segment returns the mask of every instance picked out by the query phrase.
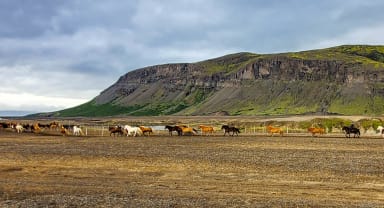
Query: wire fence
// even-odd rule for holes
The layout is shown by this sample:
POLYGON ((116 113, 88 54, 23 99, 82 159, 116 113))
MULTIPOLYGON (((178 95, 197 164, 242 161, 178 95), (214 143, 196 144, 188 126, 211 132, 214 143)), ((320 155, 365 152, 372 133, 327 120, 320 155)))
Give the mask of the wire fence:
MULTIPOLYGON (((80 136, 98 136, 105 137, 116 136, 118 135, 111 134, 108 127, 115 127, 116 125, 85 124, 76 123, 76 126, 80 127, 81 131, 82 131, 80 136)), ((272 134, 267 131, 267 126, 244 126, 240 128, 240 135, 249 136, 259 136, 264 135, 271 136, 280 136, 282 135, 276 133, 272 134)), ((279 127, 283 130, 282 136, 313 136, 307 129, 297 128, 293 128, 286 126, 279 127)), ((146 133, 138 136, 165 136, 169 135, 169 131, 165 129, 165 125, 158 125, 154 126, 145 126, 152 128, 153 133, 146 133)), ((214 126, 214 133, 204 133, 196 126, 189 126, 196 130, 196 136, 220 136, 224 135, 224 131, 221 128, 221 126, 214 126)), ((332 128, 332 130, 328 129, 325 129, 325 134, 319 135, 326 137, 344 137, 344 132, 340 129, 336 128, 332 128)), ((376 136, 381 137, 381 134, 377 132, 372 128, 370 129, 361 129, 361 136, 365 136, 374 137, 376 136)), ((60 128, 49 129, 51 128, 43 128, 39 131, 42 133, 51 134, 56 134, 61 135, 60 128)), ((68 135, 74 135, 73 128, 68 128, 68 135)), ((74 126, 74 124, 69 123, 68 126, 74 126)), ((173 131, 172 135, 177 135, 177 133, 173 131)), ((315 134, 316 137, 320 134, 315 134)), ((229 133, 232 135, 232 132, 229 133)))

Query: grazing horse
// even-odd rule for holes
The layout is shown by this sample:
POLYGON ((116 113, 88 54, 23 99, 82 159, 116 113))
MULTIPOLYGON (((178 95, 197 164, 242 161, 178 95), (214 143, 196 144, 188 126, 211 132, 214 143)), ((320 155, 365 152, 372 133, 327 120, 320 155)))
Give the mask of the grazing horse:
POLYGON ((238 137, 238 133, 240 133, 240 132, 239 128, 238 128, 231 126, 226 125, 222 125, 221 129, 224 130, 224 136, 228 133, 229 136, 231 131, 232 133, 231 137, 232 135, 233 137, 235 133, 238 137))
POLYGON ((182 129, 178 126, 171 126, 167 125, 166 124, 165 129, 168 129, 170 137, 171 135, 172 137, 172 132, 175 131, 179 134, 177 135, 180 136, 182 135, 182 129))
POLYGON ((140 128, 138 127, 134 127, 127 125, 125 125, 123 129, 127 132, 127 136, 130 136, 131 135, 135 137, 141 134, 142 134, 142 132, 140 128))
POLYGON ((274 133, 280 134, 280 136, 283 136, 283 129, 279 127, 274 127, 269 125, 268 127, 267 125, 267 132, 271 135, 269 136, 273 136, 274 133))
POLYGON ((213 127, 211 126, 206 126, 200 125, 199 128, 200 130, 201 128, 202 134, 206 134, 206 135, 210 134, 212 135, 214 131, 213 127))
POLYGON ((321 135, 325 133, 325 129, 323 128, 310 127, 309 129, 308 127, 308 132, 310 132, 314 138, 315 134, 319 134, 321 135))
POLYGON ((345 136, 348 138, 350 138, 350 134, 353 133, 354 135, 354 139, 357 135, 358 139, 360 136, 360 130, 352 125, 350 127, 346 126, 342 127, 342 131, 346 132, 345 133, 345 136))
POLYGON ((123 128, 120 126, 112 126, 114 127, 109 127, 110 136, 112 136, 112 133, 115 137, 116 133, 121 136, 124 134, 123 128))
POLYGON ((15 127, 15 128, 17 132, 18 133, 22 133, 24 129, 24 128, 21 124, 17 124, 15 127))
POLYGON ((143 133, 144 136, 146 132, 147 133, 148 131, 148 136, 153 133, 153 132, 152 128, 143 126, 139 126, 140 129, 143 133))
POLYGON ((84 135, 81 128, 79 127, 81 126, 73 126, 73 133, 75 136, 79 136, 84 135))

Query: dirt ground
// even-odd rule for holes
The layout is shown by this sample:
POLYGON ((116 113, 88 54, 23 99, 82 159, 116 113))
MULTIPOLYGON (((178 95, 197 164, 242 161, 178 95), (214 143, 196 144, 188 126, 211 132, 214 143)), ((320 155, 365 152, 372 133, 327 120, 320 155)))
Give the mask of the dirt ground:
POLYGON ((341 137, 314 137, 225 136, 179 136, 119 137, 67 137, 26 133, 20 135, 7 131, 0 131, 0 207, 384 207, 384 139, 376 138, 349 139, 341 137))

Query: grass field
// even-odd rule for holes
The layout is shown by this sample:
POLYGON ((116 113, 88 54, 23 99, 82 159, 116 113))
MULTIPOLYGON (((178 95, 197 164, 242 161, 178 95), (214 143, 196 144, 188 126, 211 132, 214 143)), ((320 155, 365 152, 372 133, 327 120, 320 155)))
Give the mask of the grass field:
POLYGON ((20 135, 7 131, 0 131, 0 207, 7 207, 384 207, 384 139, 374 138, 347 139, 342 137, 287 137, 247 136, 229 137, 179 136, 123 137, 66 137, 25 133, 20 135))

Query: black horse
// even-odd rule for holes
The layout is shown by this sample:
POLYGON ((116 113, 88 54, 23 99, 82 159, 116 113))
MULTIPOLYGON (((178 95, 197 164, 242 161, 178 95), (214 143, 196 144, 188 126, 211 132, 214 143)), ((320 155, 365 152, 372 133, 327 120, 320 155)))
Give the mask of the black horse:
POLYGON ((348 138, 350 138, 350 134, 352 133, 354 134, 354 138, 357 137, 359 138, 360 136, 360 130, 352 125, 350 127, 346 126, 345 126, 341 129, 345 132, 345 136, 348 138))
POLYGON ((168 129, 169 131, 169 135, 172 136, 172 132, 175 131, 179 134, 177 135, 180 136, 182 135, 182 128, 178 126, 171 126, 167 125, 166 124, 165 129, 168 129))
POLYGON ((237 136, 239 132, 240 134, 240 130, 237 128, 232 126, 224 125, 223 125, 221 129, 223 130, 224 128, 224 136, 228 133, 229 136, 231 131, 232 133, 231 137, 232 135, 233 137, 235 133, 237 136))

